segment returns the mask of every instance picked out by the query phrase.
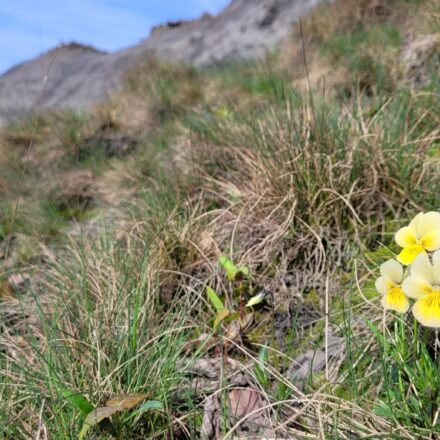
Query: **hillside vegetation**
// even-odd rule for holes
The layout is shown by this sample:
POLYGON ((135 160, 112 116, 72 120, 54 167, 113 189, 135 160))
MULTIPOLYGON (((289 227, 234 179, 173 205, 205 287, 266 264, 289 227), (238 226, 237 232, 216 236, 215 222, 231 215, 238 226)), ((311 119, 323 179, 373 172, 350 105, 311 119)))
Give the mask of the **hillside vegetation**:
POLYGON ((380 264, 399 253, 393 234, 420 212, 439 211, 440 177, 440 6, 435 0, 338 0, 332 5, 322 5, 293 29, 291 38, 263 60, 201 69, 149 59, 128 74, 121 92, 87 112, 45 111, 0 131, 0 254, 2 267, 0 289, 0 437, 6 439, 132 439, 159 438, 426 439, 440 438, 439 346, 437 333, 417 326, 411 314, 384 313, 375 286, 380 264))

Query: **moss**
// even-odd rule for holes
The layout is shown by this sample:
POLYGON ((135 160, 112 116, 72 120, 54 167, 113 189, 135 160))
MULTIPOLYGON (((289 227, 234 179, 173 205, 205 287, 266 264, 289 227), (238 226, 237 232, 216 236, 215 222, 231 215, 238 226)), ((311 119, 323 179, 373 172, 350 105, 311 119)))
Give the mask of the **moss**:
POLYGON ((311 349, 315 349, 322 341, 324 337, 324 332, 325 324, 324 320, 320 320, 313 325, 308 327, 304 330, 299 333, 296 329, 292 329, 287 333, 286 338, 287 355, 294 358, 306 352, 311 349))
POLYGON ((322 299, 315 289, 311 289, 308 293, 304 295, 304 305, 309 308, 319 310, 320 308, 320 304, 322 301, 322 299))
POLYGON ((364 286, 362 287, 362 291, 365 297, 370 300, 371 299, 373 299, 379 296, 379 295, 375 287, 375 281, 374 279, 366 282, 364 286))

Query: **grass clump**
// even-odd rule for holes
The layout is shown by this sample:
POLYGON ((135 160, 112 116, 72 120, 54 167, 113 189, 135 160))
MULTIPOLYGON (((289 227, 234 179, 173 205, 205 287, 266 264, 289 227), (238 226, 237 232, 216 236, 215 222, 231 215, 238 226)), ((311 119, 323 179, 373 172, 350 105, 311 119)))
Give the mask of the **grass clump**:
POLYGON ((402 42, 402 37, 398 25, 386 23, 359 28, 352 32, 337 34, 328 39, 322 46, 323 53, 332 58, 332 64, 342 65, 351 76, 353 84, 358 86, 361 90, 370 94, 394 90, 395 81, 399 79, 400 73, 390 69, 392 63, 392 59, 400 49, 402 42))
POLYGON ((9 332, 10 343, 4 360, 13 354, 15 361, 6 367, 27 390, 23 395, 18 388, 10 387, 10 380, 3 381, 2 431, 7 438, 31 436, 38 424, 57 438, 74 438, 79 432, 81 416, 63 395, 64 390, 85 395, 89 401, 98 406, 111 396, 123 393, 147 393, 151 400, 160 401, 161 407, 168 409, 146 417, 140 415, 126 423, 127 416, 121 415, 116 424, 119 434, 133 438, 140 438, 173 431, 175 422, 171 416, 172 410, 186 404, 185 387, 175 365, 190 358, 184 348, 194 324, 190 317, 190 309, 198 306, 184 298, 169 303, 165 310, 160 303, 157 289, 150 284, 156 275, 151 266, 146 237, 131 234, 124 240, 117 240, 106 227, 94 237, 95 245, 84 236, 81 240, 58 252, 57 257, 50 255, 42 292, 35 290, 32 320, 23 316, 11 306, 20 321, 16 325, 26 330, 22 351, 15 344, 14 327, 9 332), (127 240, 132 241, 129 259, 126 253, 127 240), (64 257, 71 261, 67 266, 64 257), (16 401, 19 394, 21 403, 16 401))

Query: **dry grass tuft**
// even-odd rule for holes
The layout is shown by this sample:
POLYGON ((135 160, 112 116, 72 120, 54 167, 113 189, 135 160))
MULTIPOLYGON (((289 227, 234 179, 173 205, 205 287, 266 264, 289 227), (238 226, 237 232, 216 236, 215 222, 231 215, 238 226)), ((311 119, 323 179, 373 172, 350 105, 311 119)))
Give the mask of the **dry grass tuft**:
MULTIPOLYGON (((317 11, 304 19, 303 24, 303 32, 307 40, 316 43, 322 43, 336 32, 341 33, 349 33, 361 27, 366 27, 385 22, 391 22, 401 15, 402 8, 397 6, 398 0, 389 1, 385 0, 340 0, 330 7, 326 4, 319 6, 317 11)), ((300 31, 296 28, 296 32, 300 31)))
POLYGON ((203 79, 199 74, 196 69, 188 66, 182 66, 164 65, 160 63, 152 57, 131 71, 126 78, 126 91, 129 95, 148 96, 147 104, 150 114, 153 118, 154 123, 163 122, 169 119, 182 114, 185 110, 193 107, 203 99, 203 79))

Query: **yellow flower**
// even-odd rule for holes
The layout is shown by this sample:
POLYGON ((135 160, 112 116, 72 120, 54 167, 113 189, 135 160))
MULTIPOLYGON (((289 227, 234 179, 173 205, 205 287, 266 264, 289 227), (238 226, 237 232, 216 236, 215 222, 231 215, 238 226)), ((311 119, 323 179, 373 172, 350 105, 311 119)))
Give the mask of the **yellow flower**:
POLYGON ((396 260, 391 259, 381 265, 380 268, 381 277, 377 279, 375 284, 377 291, 383 295, 382 302, 383 307, 386 309, 394 310, 401 313, 405 313, 409 307, 409 302, 402 289, 401 285, 403 278, 403 267, 396 260))
POLYGON ((426 251, 430 251, 431 252, 440 249, 440 213, 436 212, 429 212, 427 213, 420 213, 413 219, 409 225, 398 230, 395 237, 395 240, 398 245, 403 248, 397 258, 397 260, 403 264, 407 265, 411 264, 418 255, 426 251))
POLYGON ((433 254, 431 263, 427 254, 423 253, 416 257, 411 267, 411 274, 403 283, 402 287, 405 294, 410 297, 416 300, 412 310, 415 318, 424 326, 438 328, 440 327, 440 249, 433 254))

